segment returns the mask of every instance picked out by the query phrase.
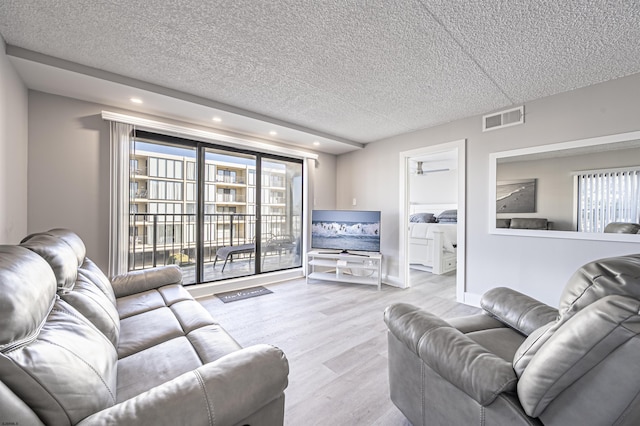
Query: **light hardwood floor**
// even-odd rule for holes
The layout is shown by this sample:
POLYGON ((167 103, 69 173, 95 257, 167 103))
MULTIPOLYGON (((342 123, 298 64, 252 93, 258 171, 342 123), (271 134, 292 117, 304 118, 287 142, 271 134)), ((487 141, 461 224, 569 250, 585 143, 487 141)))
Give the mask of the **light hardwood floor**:
POLYGON ((438 275, 411 270, 411 288, 404 290, 384 285, 380 292, 373 286, 318 282, 306 284, 304 278, 267 286, 274 293, 225 304, 213 295, 198 299, 220 324, 244 347, 259 343, 268 343, 279 347, 285 352, 290 364, 289 385, 285 393, 285 426, 306 425, 368 425, 389 426, 410 424, 389 399, 388 383, 386 327, 383 321, 383 311, 390 303, 401 302, 412 303, 444 318, 476 314, 478 309, 455 302, 455 274, 438 275))

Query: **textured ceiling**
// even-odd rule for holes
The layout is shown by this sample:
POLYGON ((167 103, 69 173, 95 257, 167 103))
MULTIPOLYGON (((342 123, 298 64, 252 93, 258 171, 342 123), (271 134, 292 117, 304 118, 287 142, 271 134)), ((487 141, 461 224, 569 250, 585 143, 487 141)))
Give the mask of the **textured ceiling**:
POLYGON ((466 117, 485 113, 553 94, 640 72, 640 1, 553 0, 527 1, 470 0, 466 1, 392 0, 214 1, 192 0, 109 0, 103 1, 1 0, 0 5, 0 31, 7 44, 157 85, 349 140, 364 143, 466 117))

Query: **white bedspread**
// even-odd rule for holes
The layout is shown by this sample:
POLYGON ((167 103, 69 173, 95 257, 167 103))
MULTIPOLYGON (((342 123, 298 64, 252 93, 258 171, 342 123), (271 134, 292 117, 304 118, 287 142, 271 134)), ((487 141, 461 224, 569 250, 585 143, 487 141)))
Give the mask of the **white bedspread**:
POLYGON ((434 239, 434 232, 442 232, 443 238, 443 247, 445 251, 455 252, 454 244, 457 242, 457 223, 418 223, 410 222, 410 228, 409 237, 419 239, 434 239))

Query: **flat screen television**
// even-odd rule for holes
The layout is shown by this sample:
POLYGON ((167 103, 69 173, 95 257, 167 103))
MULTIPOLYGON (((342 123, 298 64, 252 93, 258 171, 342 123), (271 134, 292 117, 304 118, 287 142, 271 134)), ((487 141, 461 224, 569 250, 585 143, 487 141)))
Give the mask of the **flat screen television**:
POLYGON ((352 251, 380 252, 380 211, 331 210, 312 210, 312 237, 311 244, 313 249, 325 249, 338 250, 345 253, 352 251))

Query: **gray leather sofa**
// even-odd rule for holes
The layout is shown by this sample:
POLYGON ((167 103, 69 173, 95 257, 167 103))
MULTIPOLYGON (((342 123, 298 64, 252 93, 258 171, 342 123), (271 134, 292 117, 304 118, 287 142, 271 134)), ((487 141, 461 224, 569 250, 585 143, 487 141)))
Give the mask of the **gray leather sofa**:
POLYGON ((552 229, 552 223, 545 218, 500 218, 496 220, 496 227, 499 228, 522 229, 543 230, 547 230, 552 229))
POLYGON ((173 266, 134 272, 110 281, 85 254, 85 247, 81 239, 70 231, 58 229, 29 236, 18 246, 0 246, 0 424, 25 425, 283 425, 284 393, 288 378, 288 363, 282 351, 269 345, 257 345, 243 349, 181 285, 182 276, 179 267, 173 266))
POLYGON ((483 314, 445 321, 412 305, 399 303, 389 306, 383 315, 388 328, 390 397, 394 403, 414 425, 640 425, 640 254, 595 261, 580 268, 567 283, 560 300, 559 309, 555 309, 518 292, 505 288, 492 289, 482 297, 483 314))
POLYGON ((640 224, 636 223, 618 222, 613 222, 606 225, 604 229, 604 233, 615 233, 632 234, 636 234, 640 233, 640 224))

